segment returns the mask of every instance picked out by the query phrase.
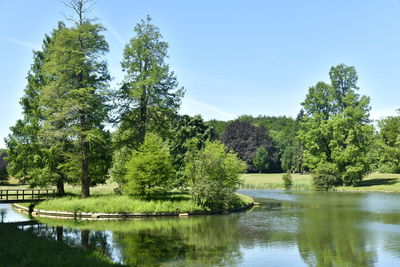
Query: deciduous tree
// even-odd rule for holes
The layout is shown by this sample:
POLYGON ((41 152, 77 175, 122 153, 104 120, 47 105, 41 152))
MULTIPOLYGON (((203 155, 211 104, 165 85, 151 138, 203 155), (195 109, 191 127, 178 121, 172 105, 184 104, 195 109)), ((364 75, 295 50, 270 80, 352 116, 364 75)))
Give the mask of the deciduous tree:
POLYGON ((341 64, 331 68, 330 73, 331 84, 320 82, 310 88, 305 100, 302 104, 306 113, 299 132, 299 137, 304 147, 304 161, 306 166, 312 170, 318 169, 325 169, 319 166, 329 166, 330 173, 336 173, 339 177, 335 180, 337 184, 356 185, 369 170, 367 155, 370 146, 373 128, 370 124, 369 115, 370 106, 368 97, 357 94, 358 87, 356 83, 358 78, 354 67, 349 67, 341 64))
POLYGON ((238 188, 240 181, 239 175, 245 168, 245 163, 239 160, 236 155, 231 152, 226 152, 226 147, 218 141, 211 142, 207 141, 205 146, 186 166, 189 179, 190 179, 190 188, 192 196, 197 203, 203 206, 208 207, 214 210, 228 210, 235 197, 235 192, 238 188))

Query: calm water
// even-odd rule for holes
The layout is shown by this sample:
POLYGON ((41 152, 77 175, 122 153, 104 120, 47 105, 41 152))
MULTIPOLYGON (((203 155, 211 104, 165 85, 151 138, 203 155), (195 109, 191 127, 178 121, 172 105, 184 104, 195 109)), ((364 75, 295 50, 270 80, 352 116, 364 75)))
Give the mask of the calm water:
MULTIPOLYGON (((42 220, 40 225, 19 227, 27 231, 32 231, 39 235, 63 241, 74 246, 82 246, 99 251, 116 262, 144 266, 386 266, 400 266, 400 194, 312 192, 308 193, 287 193, 279 191, 243 190, 242 192, 254 197, 262 205, 247 212, 222 216, 211 216, 180 218, 171 218, 117 222, 82 222, 51 220, 42 220)), ((0 210, 3 220, 10 218, 20 220, 25 219, 5 206, 0 206, 0 210)))

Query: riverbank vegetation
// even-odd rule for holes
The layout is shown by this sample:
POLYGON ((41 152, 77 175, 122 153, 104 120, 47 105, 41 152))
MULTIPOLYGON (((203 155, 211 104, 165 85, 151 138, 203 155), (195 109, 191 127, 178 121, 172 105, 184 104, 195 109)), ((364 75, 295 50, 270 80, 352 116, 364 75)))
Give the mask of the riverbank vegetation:
POLYGON ((16 266, 98 266, 102 266, 106 267, 111 266, 123 266, 121 265, 112 263, 109 258, 102 255, 95 250, 89 250, 70 247, 66 244, 45 238, 46 237, 39 237, 27 231, 21 231, 14 226, 4 224, 0 224, 0 234, 1 238, 0 247, 0 260, 2 265, 11 267, 16 266))
MULTIPOLYGON (((368 175, 359 183, 357 187, 351 186, 344 186, 336 187, 335 190, 343 191, 388 192, 400 192, 400 174, 373 173, 368 175)), ((244 181, 241 188, 248 189, 274 189, 281 190, 285 189, 284 183, 281 173, 264 173, 262 174, 243 174, 241 177, 244 181)), ((314 190, 313 183, 313 176, 310 174, 292 174, 292 190, 314 190)))

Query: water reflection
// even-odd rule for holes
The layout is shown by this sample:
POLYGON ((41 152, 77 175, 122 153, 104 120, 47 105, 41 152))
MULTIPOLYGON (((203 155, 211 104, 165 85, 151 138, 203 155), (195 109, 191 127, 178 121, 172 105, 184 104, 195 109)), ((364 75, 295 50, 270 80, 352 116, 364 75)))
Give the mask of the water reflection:
POLYGON ((4 223, 6 217, 7 211, 8 210, 4 208, 0 208, 0 222, 3 223, 4 223))
POLYGON ((397 206, 400 200, 400 195, 394 195, 346 193, 288 193, 276 191, 259 191, 252 190, 243 192, 255 197, 262 205, 248 212, 223 216, 204 216, 184 218, 145 219, 119 222, 115 221, 91 222, 84 221, 40 219, 40 224, 20 226, 22 229, 75 246, 96 251, 116 262, 137 266, 274 266, 394 266, 400 265, 400 210, 397 206), (379 205, 366 205, 371 202, 378 203, 386 208, 379 209, 379 205))
POLYGON ((361 195, 348 196, 341 194, 334 195, 327 193, 322 199, 320 194, 316 196, 313 195, 303 196, 301 202, 304 207, 299 213, 298 216, 302 221, 296 236, 300 254, 304 261, 310 266, 374 266, 376 259, 376 251, 373 240, 368 231, 360 227, 363 223, 365 218, 363 211, 356 209, 361 203, 363 199, 361 195), (325 208, 325 212, 320 211, 325 208))

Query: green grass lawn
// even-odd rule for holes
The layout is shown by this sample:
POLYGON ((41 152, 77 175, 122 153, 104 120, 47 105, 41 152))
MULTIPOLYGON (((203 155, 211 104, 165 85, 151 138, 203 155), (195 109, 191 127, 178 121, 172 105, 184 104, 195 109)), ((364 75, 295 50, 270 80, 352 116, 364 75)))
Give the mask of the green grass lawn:
MULTIPOLYGON (((260 174, 256 173, 250 174, 242 174, 241 179, 242 177, 244 184, 241 188, 258 189, 284 189, 282 178, 283 173, 264 173, 260 174)), ((312 190, 312 179, 311 175, 305 174, 292 174, 293 184, 293 190, 312 190)))
POLYGON ((360 182, 359 186, 355 187, 339 187, 338 190, 367 191, 393 192, 400 192, 400 174, 388 174, 374 173, 367 176, 364 180, 360 182))
MULTIPOLYGON (((209 211, 209 209, 199 206, 191 199, 189 194, 179 193, 168 193, 157 199, 148 200, 150 201, 136 199, 127 195, 97 195, 83 200, 76 196, 70 196, 44 201, 36 205, 35 209, 55 211, 80 212, 111 213, 176 213, 209 211)), ((239 208, 247 205, 253 202, 253 199, 245 195, 237 194, 238 197, 231 207, 232 208, 239 208)))
MULTIPOLYGON (((361 181, 358 187, 339 187, 335 190, 367 191, 396 192, 400 192, 400 174, 390 174, 374 173, 369 175, 361 181)), ((244 181, 242 188, 259 189, 283 189, 282 173, 271 173, 269 174, 241 174, 244 181)), ((293 187, 294 190, 312 190, 312 176, 308 174, 292 174, 293 182, 294 186, 293 187)))

